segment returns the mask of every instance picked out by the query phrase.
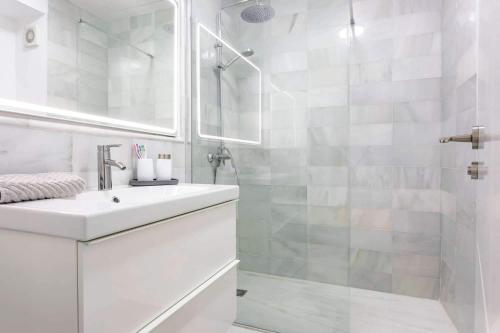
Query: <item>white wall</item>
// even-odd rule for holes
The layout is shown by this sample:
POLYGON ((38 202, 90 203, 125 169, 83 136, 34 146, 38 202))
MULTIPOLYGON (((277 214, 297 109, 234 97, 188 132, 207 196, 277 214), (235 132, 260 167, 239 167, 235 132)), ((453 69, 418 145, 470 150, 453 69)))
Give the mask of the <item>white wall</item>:
POLYGON ((14 31, 15 29, 15 22, 11 19, 0 16, 0 45, 2 45, 2 52, 0 52, 0 97, 7 98, 16 98, 16 85, 11 83, 16 82, 16 69, 15 65, 16 61, 16 52, 15 43, 16 35, 14 31))

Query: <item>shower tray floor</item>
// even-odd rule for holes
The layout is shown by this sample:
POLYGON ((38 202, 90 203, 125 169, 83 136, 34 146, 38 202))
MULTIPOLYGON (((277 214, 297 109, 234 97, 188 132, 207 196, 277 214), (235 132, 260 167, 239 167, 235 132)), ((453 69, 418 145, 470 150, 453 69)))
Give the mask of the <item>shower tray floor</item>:
POLYGON ((238 277, 238 287, 249 291, 244 297, 238 297, 238 312, 237 323, 281 333, 458 333, 439 301, 347 287, 262 274, 244 271, 240 271, 238 277))

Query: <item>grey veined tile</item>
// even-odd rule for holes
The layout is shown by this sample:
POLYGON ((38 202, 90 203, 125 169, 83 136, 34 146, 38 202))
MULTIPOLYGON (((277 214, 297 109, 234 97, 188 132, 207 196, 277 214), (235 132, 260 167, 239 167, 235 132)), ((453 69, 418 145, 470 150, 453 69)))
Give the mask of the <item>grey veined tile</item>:
POLYGON ((425 255, 435 256, 440 254, 440 236, 438 235, 412 234, 408 233, 393 232, 393 253, 407 253, 425 255))
POLYGON ((395 168, 394 179, 394 188, 415 189, 439 189, 441 181, 441 169, 436 167, 432 168, 419 167, 399 167, 395 168))
POLYGON ((272 203, 285 204, 305 204, 307 196, 307 190, 306 186, 272 186, 272 203))
POLYGON ((366 270, 374 272, 392 273, 392 268, 391 255, 390 253, 375 251, 361 249, 351 248, 350 251, 350 265, 351 269, 366 270))
POLYGON ((390 167, 357 167, 351 168, 350 179, 350 185, 354 188, 371 188, 375 189, 392 188, 393 182, 393 176, 394 168, 390 167))
POLYGON ((433 256, 410 254, 392 254, 392 267, 394 275, 407 275, 429 277, 439 278, 440 274, 440 256, 433 256))
POLYGON ((344 206, 347 204, 348 196, 348 187, 319 186, 311 186, 307 185, 307 202, 309 205, 324 206, 344 206))
POLYGON ((434 278, 422 277, 407 275, 394 275, 392 279, 392 290, 394 293, 411 296, 427 298, 436 299, 439 297, 439 278, 434 278))

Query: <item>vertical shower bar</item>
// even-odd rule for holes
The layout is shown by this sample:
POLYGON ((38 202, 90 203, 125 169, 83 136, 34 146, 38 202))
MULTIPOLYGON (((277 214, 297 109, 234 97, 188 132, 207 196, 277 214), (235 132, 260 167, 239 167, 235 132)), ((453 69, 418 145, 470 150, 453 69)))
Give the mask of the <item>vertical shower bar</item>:
POLYGON ((349 4, 350 23, 351 26, 354 26, 355 24, 354 13, 353 4, 353 0, 348 0, 349 4))
MULTIPOLYGON (((217 40, 216 49, 217 47, 216 58, 217 94, 217 101, 219 121, 219 136, 222 137, 223 135, 223 126, 222 105, 223 101, 222 92, 222 69, 220 65, 222 64, 222 49, 223 45, 217 40)), ((216 28, 219 39, 222 39, 222 10, 218 12, 216 20, 216 28)), ((223 140, 221 143, 221 148, 223 145, 223 140)))

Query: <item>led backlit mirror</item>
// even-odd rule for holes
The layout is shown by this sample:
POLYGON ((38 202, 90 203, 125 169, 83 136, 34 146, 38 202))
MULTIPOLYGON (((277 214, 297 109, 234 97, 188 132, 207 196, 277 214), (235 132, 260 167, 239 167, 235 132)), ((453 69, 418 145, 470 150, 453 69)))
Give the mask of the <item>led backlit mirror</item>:
POLYGON ((200 138, 212 140, 219 140, 249 144, 261 144, 261 127, 262 109, 261 95, 262 85, 261 70, 251 61, 254 51, 250 49, 237 50, 228 43, 218 37, 203 25, 199 24, 197 30, 197 116, 197 131, 200 138))
POLYGON ((175 137, 178 131, 179 95, 179 12, 176 0, 41 0, 36 2, 21 0, 2 0, 0 7, 0 43, 3 55, 0 65, 0 112, 63 120, 175 137))

